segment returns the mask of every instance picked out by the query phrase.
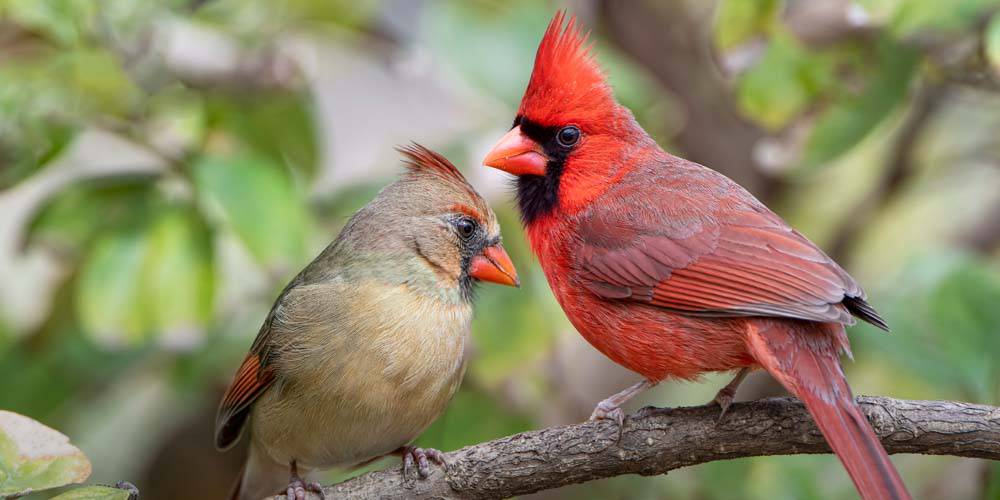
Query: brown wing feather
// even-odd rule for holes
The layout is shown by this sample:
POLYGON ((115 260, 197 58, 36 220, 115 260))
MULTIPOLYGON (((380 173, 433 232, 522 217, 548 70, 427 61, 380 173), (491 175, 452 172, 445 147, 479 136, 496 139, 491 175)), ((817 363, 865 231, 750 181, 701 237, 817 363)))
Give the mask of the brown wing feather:
POLYGON ((576 263, 584 284, 592 292, 607 299, 629 299, 649 303, 685 314, 709 316, 775 316, 853 324, 852 313, 882 328, 885 324, 864 300, 864 292, 848 274, 818 248, 732 181, 690 162, 675 170, 663 169, 651 173, 661 182, 649 183, 650 169, 635 177, 647 179, 639 185, 626 180, 611 194, 616 204, 597 204, 581 217, 576 263))
POLYGON ((217 415, 215 439, 216 447, 221 450, 228 449, 238 440, 252 404, 272 383, 274 379, 274 372, 262 364, 261 358, 258 354, 251 352, 245 359, 222 399, 217 415))

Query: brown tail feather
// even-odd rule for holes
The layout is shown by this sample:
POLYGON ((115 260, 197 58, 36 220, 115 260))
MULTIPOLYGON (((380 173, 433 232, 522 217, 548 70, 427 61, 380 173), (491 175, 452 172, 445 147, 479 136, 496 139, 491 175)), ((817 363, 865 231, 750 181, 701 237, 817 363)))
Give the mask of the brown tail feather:
POLYGON ((239 472, 232 487, 231 488, 227 498, 230 500, 239 500, 240 496, 241 489, 243 481, 243 477, 246 469, 246 463, 244 463, 239 472))
POLYGON ((756 360, 790 391, 803 401, 823 435, 846 469, 862 497, 867 500, 883 499, 909 500, 910 496, 885 450, 854 400, 839 363, 839 351, 847 346, 842 325, 778 320, 760 320, 752 323, 748 333, 748 345, 756 360))

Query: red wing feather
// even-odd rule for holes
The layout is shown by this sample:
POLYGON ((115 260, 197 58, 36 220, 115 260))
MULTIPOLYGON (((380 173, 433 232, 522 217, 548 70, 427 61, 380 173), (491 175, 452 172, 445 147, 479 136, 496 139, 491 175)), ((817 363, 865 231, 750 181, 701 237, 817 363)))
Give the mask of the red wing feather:
POLYGON ((274 378, 273 371, 263 366, 258 355, 251 352, 245 359, 224 396, 217 414, 215 439, 217 448, 222 449, 227 449, 237 441, 249 412, 250 406, 271 384, 274 378))
MULTIPOLYGON (((772 316, 853 324, 851 313, 861 309, 849 306, 855 302, 864 306, 864 292, 850 276, 817 247, 731 181, 715 174, 698 173, 699 178, 686 177, 684 189, 671 186, 670 174, 662 174, 662 184, 631 186, 625 182, 614 195, 622 203, 612 210, 598 204, 581 220, 576 264, 586 288, 607 299, 628 299, 649 303, 685 314, 711 316, 772 316), (700 192, 701 198, 690 197, 691 192, 700 192)), ((884 325, 875 314, 873 324, 884 325)))

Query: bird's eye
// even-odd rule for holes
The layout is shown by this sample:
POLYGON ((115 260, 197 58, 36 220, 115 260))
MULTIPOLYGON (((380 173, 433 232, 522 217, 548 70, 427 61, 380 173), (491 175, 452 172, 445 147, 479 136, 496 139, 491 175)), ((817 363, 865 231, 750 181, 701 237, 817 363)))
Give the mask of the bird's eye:
POLYGON ((466 218, 462 218, 457 220, 455 226, 459 234, 463 239, 467 239, 471 237, 475 232, 477 227, 476 223, 470 219, 466 218))
POLYGON ((564 147, 570 147, 576 144, 580 137, 580 131, 578 127, 571 125, 559 130, 556 137, 558 143, 564 147))

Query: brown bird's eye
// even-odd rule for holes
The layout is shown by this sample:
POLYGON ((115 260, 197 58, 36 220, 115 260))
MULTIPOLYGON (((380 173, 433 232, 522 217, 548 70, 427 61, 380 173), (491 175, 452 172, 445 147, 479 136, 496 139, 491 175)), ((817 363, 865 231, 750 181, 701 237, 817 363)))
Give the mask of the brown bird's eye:
POLYGON ((571 147, 577 143, 581 135, 580 130, 576 126, 570 125, 559 130, 556 137, 558 143, 564 147, 571 147))
POLYGON ((458 219, 455 225, 458 232, 460 236, 464 239, 468 239, 475 233, 476 229, 476 223, 470 219, 466 218, 458 219))

